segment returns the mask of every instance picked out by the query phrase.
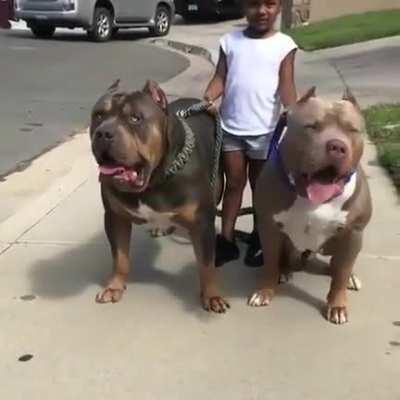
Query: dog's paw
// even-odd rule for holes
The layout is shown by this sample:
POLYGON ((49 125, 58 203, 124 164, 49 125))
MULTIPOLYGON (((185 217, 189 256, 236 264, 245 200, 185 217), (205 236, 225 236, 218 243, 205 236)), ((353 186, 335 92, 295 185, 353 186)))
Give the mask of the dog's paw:
POLYGON ((120 301, 123 295, 124 290, 119 289, 105 288, 103 291, 99 292, 96 296, 96 302, 101 304, 108 303, 115 303, 120 301))
POLYGON ((104 304, 105 303, 115 303, 120 301, 126 288, 125 281, 117 277, 113 277, 105 288, 96 295, 96 302, 104 304))
POLYGON ((361 290, 362 286, 362 283, 360 279, 354 274, 352 274, 349 279, 349 281, 347 287, 348 290, 352 290, 357 291, 361 290))
POLYGON ((275 292, 271 289, 263 289, 256 292, 248 298, 248 305, 252 307, 258 307, 265 306, 269 305, 273 297, 274 293, 275 292))
POLYGON ((208 296, 202 295, 201 298, 203 309, 209 312, 220 313, 226 313, 226 312, 230 307, 229 303, 223 298, 220 296, 208 296))
POLYGON ((156 238, 167 236, 171 234, 175 231, 175 227, 174 226, 170 226, 166 228, 162 227, 154 227, 149 230, 150 234, 151 237, 156 238))
POLYGON ((342 289, 331 289, 328 294, 327 299, 327 304, 325 316, 328 321, 335 324, 343 324, 348 322, 347 295, 346 288, 342 289))
POLYGON ((331 306, 328 304, 326 312, 326 319, 330 322, 336 324, 343 324, 348 322, 349 321, 348 316, 347 307, 344 306, 340 307, 331 306))

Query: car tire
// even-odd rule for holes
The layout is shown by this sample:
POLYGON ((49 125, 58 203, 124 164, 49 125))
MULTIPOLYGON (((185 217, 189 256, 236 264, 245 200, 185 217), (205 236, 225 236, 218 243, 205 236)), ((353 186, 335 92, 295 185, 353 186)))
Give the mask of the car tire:
POLYGON ((38 38, 51 38, 54 34, 56 29, 54 26, 50 25, 34 23, 31 23, 29 26, 34 36, 38 38))
POLYGON ((149 28, 151 35, 156 36, 163 36, 167 35, 170 29, 172 22, 172 17, 171 12, 166 6, 162 6, 162 5, 157 7, 154 20, 154 26, 149 28))
POLYGON ((111 12, 106 8, 101 7, 97 7, 94 12, 93 22, 92 29, 88 30, 88 35, 91 40, 97 42, 103 42, 108 41, 111 37, 113 33, 113 18, 111 12))
POLYGON ((112 30, 112 37, 115 38, 113 37, 117 36, 118 32, 119 32, 119 28, 118 27, 114 27, 112 30))

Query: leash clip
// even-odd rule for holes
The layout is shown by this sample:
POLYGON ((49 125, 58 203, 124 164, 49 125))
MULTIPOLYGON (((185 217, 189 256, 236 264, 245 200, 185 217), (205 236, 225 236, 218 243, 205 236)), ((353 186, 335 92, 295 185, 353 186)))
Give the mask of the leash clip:
POLYGON ((179 110, 176 113, 177 116, 181 118, 186 119, 188 115, 188 111, 183 109, 179 110))

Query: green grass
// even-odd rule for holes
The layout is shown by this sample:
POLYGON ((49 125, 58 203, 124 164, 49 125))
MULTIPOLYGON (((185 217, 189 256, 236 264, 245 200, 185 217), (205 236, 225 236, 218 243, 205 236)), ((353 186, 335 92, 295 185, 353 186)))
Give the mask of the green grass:
POLYGON ((323 21, 305 26, 298 27, 291 29, 286 32, 291 36, 302 49, 307 50, 314 50, 338 46, 391 36, 400 35, 400 9, 394 10, 374 12, 370 12, 362 14, 356 14, 323 21))
POLYGON ((379 160, 383 167, 385 167, 393 179, 394 183, 400 192, 400 102, 399 104, 379 105, 370 107, 364 111, 369 136, 374 141, 377 146, 379 160))

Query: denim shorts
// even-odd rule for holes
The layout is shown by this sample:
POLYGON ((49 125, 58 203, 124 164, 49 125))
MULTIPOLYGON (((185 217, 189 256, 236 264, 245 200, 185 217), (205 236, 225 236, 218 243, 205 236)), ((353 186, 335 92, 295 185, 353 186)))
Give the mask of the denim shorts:
POLYGON ((259 160, 266 160, 272 134, 254 135, 235 135, 231 134, 224 130, 223 133, 223 143, 222 148, 223 152, 240 151, 244 152, 246 156, 250 159, 259 160))

